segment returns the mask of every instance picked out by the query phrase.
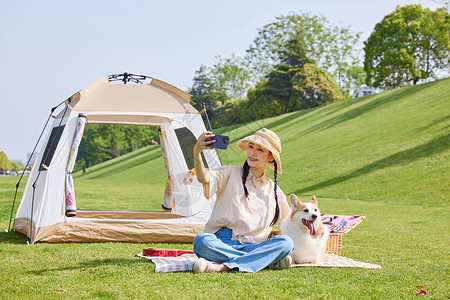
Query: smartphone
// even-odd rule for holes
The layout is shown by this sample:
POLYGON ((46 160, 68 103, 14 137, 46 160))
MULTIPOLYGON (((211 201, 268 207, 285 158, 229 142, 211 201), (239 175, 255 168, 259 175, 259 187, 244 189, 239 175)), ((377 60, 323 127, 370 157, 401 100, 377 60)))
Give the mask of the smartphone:
POLYGON ((220 135, 215 135, 215 137, 206 139, 205 141, 209 141, 213 140, 217 141, 213 143, 206 146, 208 147, 220 149, 224 149, 223 150, 227 149, 229 138, 228 136, 220 135))

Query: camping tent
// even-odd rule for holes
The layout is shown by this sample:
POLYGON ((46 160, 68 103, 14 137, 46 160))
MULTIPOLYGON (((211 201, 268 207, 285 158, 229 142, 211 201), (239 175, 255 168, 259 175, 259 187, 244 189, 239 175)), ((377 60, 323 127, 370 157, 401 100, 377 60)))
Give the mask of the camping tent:
MULTIPOLYGON (((51 129, 28 179, 14 222, 13 230, 20 232, 28 236, 31 242, 88 242, 111 241, 138 242, 191 242, 194 236, 202 231, 214 204, 214 198, 204 199, 201 184, 189 172, 193 167, 193 146, 198 136, 206 130, 200 113, 189 103, 191 96, 175 87, 157 79, 139 75, 126 74, 114 75, 100 79, 64 101, 65 107, 55 115, 51 129), (150 212, 107 211, 90 211, 77 209, 73 182, 71 174, 86 121, 91 124, 117 124, 157 126, 160 133, 162 154, 168 177, 162 206, 170 207, 172 211, 150 212), (139 84, 127 84, 132 79, 139 84), (126 84, 117 84, 119 78, 126 84), (152 81, 144 84, 143 79, 152 81)), ((214 150, 204 150, 203 157, 206 164, 212 170, 222 165, 214 150)))

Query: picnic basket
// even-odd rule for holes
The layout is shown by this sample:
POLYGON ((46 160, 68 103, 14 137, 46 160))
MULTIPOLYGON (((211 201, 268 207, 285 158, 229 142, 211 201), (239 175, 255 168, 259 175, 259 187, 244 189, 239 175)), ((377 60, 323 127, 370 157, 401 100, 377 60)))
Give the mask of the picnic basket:
POLYGON ((327 254, 332 254, 341 255, 342 246, 342 242, 343 236, 363 221, 367 217, 363 216, 350 216, 324 215, 323 213, 322 218, 323 223, 330 229, 330 233, 325 252, 327 254), (343 223, 347 225, 342 226, 343 223))

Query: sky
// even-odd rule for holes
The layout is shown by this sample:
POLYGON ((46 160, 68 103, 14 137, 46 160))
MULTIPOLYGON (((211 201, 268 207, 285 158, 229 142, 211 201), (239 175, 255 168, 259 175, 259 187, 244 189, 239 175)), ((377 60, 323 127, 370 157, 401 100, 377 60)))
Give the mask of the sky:
POLYGON ((227 58, 234 54, 242 57, 257 35, 257 31, 280 16, 292 13, 307 13, 326 17, 331 24, 350 27, 352 31, 362 33, 361 42, 367 40, 376 25, 388 14, 394 11, 397 5, 419 4, 433 10, 442 6, 434 0, 316 0, 230 0, 226 1, 204 0, 166 0, 162 1, 144 0, 86 0, 68 1, 50 0, 34 1, 30 0, 14 1, 2 0, 0 12, 0 150, 5 152, 9 160, 27 161, 27 154, 32 152, 52 108, 72 95, 102 77, 125 72, 150 76, 167 82, 183 90, 191 86, 194 75, 201 65, 212 66, 216 56, 227 58))

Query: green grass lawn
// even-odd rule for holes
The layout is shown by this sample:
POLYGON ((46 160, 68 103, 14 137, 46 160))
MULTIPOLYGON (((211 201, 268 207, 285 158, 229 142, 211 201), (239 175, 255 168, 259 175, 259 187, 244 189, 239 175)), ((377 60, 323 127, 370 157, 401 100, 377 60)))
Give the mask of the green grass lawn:
MULTIPOLYGON (((240 298, 303 299, 404 299, 419 297, 413 292, 420 284, 427 293, 427 298, 446 299, 450 298, 449 277, 449 187, 450 79, 411 87, 246 124, 216 130, 231 137, 231 144, 228 150, 220 152, 225 164, 243 164, 244 155, 235 146, 237 140, 264 126, 278 133, 283 143, 283 174, 279 176, 279 183, 286 194, 297 193, 303 201, 315 194, 323 213, 367 216, 366 220, 344 237, 342 255, 360 261, 382 265, 382 270, 347 268, 293 268, 281 271, 262 271, 256 274, 194 274, 190 272, 163 274, 155 273, 153 263, 133 256, 148 247, 178 249, 192 249, 192 244, 138 244, 134 243, 26 244, 27 238, 14 232, 6 233, 17 178, 0 176, 0 251, 2 282, 0 293, 2 299, 40 298, 112 299, 135 298, 187 299, 209 298, 228 299, 240 298)), ((94 167, 86 175, 74 174, 78 208, 102 209, 159 210, 166 177, 159 147, 152 146, 94 167)), ((21 183, 18 202, 25 185, 21 183)))

